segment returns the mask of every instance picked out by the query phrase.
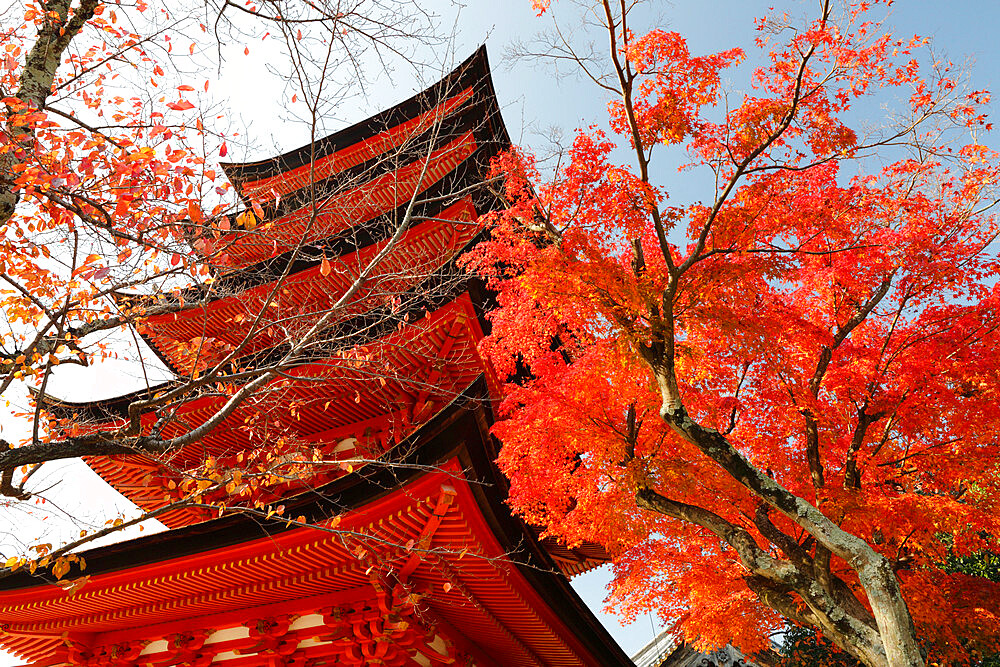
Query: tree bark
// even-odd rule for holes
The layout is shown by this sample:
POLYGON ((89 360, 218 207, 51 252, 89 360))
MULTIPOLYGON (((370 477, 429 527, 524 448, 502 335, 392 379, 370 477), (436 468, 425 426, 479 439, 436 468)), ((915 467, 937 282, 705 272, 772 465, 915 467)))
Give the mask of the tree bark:
POLYGON ((858 618, 850 607, 843 604, 822 586, 806 563, 797 563, 772 557, 760 547, 748 531, 703 508, 671 500, 648 488, 640 488, 635 496, 640 507, 706 528, 733 548, 748 571, 747 584, 763 602, 782 615, 792 620, 817 627, 832 638, 848 652, 871 667, 890 667, 875 625, 866 618, 858 618), (806 604, 803 610, 790 593, 795 593, 806 604))
POLYGON ((899 584, 888 560, 862 539, 842 529, 808 501, 792 493, 773 479, 751 465, 724 436, 713 429, 703 427, 689 417, 679 398, 679 392, 669 364, 660 363, 658 368, 654 368, 663 399, 660 415, 672 429, 725 469, 731 476, 753 493, 803 528, 822 545, 844 560, 856 571, 873 611, 884 652, 884 661, 876 660, 874 656, 863 661, 872 667, 923 667, 925 663, 919 649, 912 618, 900 592, 899 584))
POLYGON ((8 105, 8 116, 6 132, 21 148, 0 153, 0 226, 4 225, 14 214, 20 197, 14 166, 23 163, 24 152, 32 150, 31 137, 19 123, 19 117, 36 110, 43 109, 52 89, 56 72, 62 60, 63 55, 72 40, 92 17, 99 4, 100 0, 81 0, 80 5, 71 12, 72 0, 50 0, 41 7, 46 13, 45 22, 39 30, 36 40, 26 57, 19 88, 13 96, 22 104, 16 106, 8 105))

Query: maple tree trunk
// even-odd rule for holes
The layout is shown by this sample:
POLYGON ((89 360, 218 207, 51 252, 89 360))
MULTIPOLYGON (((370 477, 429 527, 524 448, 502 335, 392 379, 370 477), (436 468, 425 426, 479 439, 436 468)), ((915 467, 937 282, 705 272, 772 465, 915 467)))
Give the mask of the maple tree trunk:
MULTIPOLYGON (((911 615, 901 594, 899 583, 888 561, 862 539, 843 530, 811 503, 791 492, 748 462, 723 435, 692 420, 683 406, 674 371, 672 334, 668 334, 657 358, 646 351, 663 396, 660 416, 676 432, 716 462, 754 494, 802 527, 822 545, 847 562, 856 572, 868 598, 877 626, 877 636, 872 637, 834 600, 824 600, 822 595, 813 596, 813 588, 822 588, 819 581, 796 581, 796 575, 763 553, 748 533, 724 528, 716 521, 710 520, 706 512, 677 512, 667 504, 654 502, 649 491, 639 494, 640 505, 668 515, 694 522, 713 531, 734 547, 749 568, 766 579, 788 585, 812 606, 829 606, 821 610, 830 621, 821 624, 835 641, 871 667, 923 667, 925 662, 919 648, 911 615)), ((762 595, 762 600, 786 616, 791 610, 785 606, 777 606, 762 595)))

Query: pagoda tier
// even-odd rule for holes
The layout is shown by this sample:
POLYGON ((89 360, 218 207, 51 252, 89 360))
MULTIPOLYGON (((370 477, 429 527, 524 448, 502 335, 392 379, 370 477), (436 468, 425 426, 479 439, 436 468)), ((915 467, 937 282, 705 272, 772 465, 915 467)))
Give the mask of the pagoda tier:
MULTIPOLYGON (((101 477, 145 511, 155 511, 190 494, 190 481, 202 478, 201 465, 211 456, 220 471, 243 469, 253 486, 243 486, 236 495, 221 488, 204 493, 202 502, 223 501, 233 504, 277 501, 285 494, 320 484, 347 473, 337 462, 349 461, 353 467, 394 455, 391 449, 488 370, 475 348, 482 335, 470 295, 464 294, 383 337, 375 337, 376 344, 367 349, 364 338, 340 357, 325 356, 310 362, 297 364, 237 408, 229 417, 199 441, 155 457, 140 454, 110 457, 90 457, 85 460, 101 477)), ((53 411, 92 431, 109 431, 127 424, 127 407, 135 400, 170 390, 172 385, 163 385, 154 392, 127 396, 113 402, 49 405, 53 411)), ((201 396, 186 396, 162 430, 163 438, 175 437, 212 416, 230 396, 213 390, 201 396)), ((204 520, 211 514, 205 509, 182 507, 157 517, 172 528, 204 520)), ((151 428, 161 413, 149 410, 141 419, 144 429, 151 428)))
POLYGON ((153 307, 173 311, 149 316, 138 329, 148 344, 177 375, 189 376, 209 358, 206 342, 241 358, 291 342, 312 327, 320 317, 334 315, 327 326, 330 330, 352 317, 389 308, 414 301, 414 290, 421 295, 443 294, 448 291, 440 279, 447 275, 453 284, 464 283, 465 278, 457 278, 451 263, 470 243, 477 232, 477 211, 468 197, 435 212, 435 218, 409 226, 386 253, 387 238, 370 239, 364 246, 345 248, 343 254, 318 254, 297 259, 286 277, 269 271, 244 272, 210 286, 146 301, 153 307), (348 299, 344 296, 380 252, 385 254, 366 280, 348 299))
POLYGON ((228 178, 234 184, 249 208, 241 214, 209 224, 212 234, 205 233, 194 247, 218 257, 219 262, 230 270, 244 268, 304 245, 351 236, 351 230, 380 217, 396 213, 421 199, 448 198, 481 180, 490 159, 510 144, 499 113, 485 51, 483 47, 439 83, 408 100, 369 119, 289 153, 260 162, 222 165, 228 178))
POLYGON ((284 499, 284 517, 265 519, 240 513, 81 554, 88 566, 66 578, 87 577, 81 588, 73 593, 22 572, 0 580, 0 644, 36 667, 218 665, 227 667, 356 665, 423 666, 450 664, 491 667, 632 664, 578 599, 528 528, 510 515, 504 504, 505 482, 491 462, 495 454, 489 435, 485 384, 479 381, 471 392, 445 409, 410 438, 409 455, 396 467, 372 467, 336 480, 315 491, 284 499), (283 518, 300 517, 314 525, 304 527, 283 518))

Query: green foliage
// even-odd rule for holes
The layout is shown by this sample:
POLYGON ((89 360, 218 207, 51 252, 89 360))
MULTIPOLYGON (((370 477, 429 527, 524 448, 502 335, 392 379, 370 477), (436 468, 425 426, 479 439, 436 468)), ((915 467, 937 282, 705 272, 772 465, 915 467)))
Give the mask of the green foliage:
POLYGON ((985 552, 981 552, 960 557, 950 553, 942 569, 950 573, 960 573, 972 576, 984 578, 993 581, 1000 582, 1000 554, 985 552))

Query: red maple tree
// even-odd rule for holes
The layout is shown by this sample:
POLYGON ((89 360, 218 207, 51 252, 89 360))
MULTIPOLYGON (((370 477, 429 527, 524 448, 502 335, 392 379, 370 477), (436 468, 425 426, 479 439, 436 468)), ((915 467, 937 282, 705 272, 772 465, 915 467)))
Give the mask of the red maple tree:
POLYGON ((758 44, 769 55, 739 105, 721 93, 720 71, 745 58, 739 49, 708 56, 691 56, 681 35, 657 29, 641 36, 628 25, 632 3, 597 2, 609 42, 610 78, 592 78, 613 91, 609 131, 579 130, 562 166, 547 180, 531 154, 513 151, 497 164, 511 208, 488 219, 494 237, 467 259, 499 295, 486 348, 498 370, 511 376, 496 434, 503 443, 500 463, 513 482, 509 501, 527 519, 570 543, 598 540, 615 555, 614 603, 629 616, 650 608, 678 622, 686 638, 760 651, 783 618, 814 627, 867 665, 954 664, 998 645, 1000 588, 990 582, 940 569, 946 557, 997 548, 1000 363, 1000 295, 995 284, 997 154, 977 142, 988 93, 963 90, 947 63, 923 61, 926 41, 893 39, 868 17, 869 3, 848 6, 839 22, 827 1, 819 18, 797 29, 762 20, 758 44), (706 201, 668 201, 669 184, 657 183, 649 164, 669 148, 685 148, 694 166, 710 176, 706 201), (883 129, 863 137, 846 120, 865 98, 902 96, 904 109, 883 129))

